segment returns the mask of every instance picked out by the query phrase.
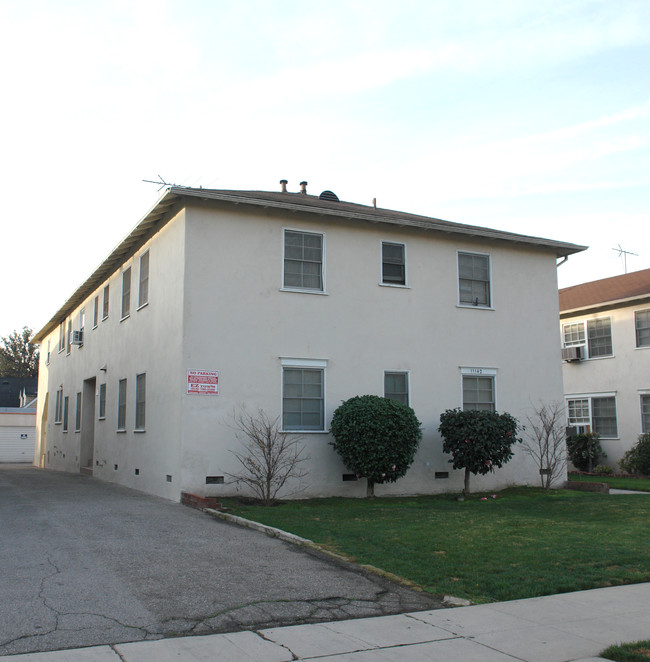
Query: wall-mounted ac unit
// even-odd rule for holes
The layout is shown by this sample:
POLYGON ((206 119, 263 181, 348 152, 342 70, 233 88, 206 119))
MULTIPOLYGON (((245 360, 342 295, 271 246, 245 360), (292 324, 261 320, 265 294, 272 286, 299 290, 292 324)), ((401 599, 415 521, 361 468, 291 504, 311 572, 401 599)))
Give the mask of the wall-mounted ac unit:
POLYGON ((583 357, 583 351, 584 347, 580 345, 575 346, 571 346, 562 348, 562 359, 569 362, 576 361, 580 361, 583 357))
POLYGON ((70 343, 73 345, 82 345, 83 343, 83 330, 75 330, 71 332, 71 338, 70 343))

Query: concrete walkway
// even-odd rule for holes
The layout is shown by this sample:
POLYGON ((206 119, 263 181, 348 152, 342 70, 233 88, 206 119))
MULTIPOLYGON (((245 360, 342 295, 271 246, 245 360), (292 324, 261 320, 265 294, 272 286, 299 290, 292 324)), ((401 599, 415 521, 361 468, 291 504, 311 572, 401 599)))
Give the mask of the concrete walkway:
POLYGON ((592 661, 608 645, 650 638, 650 583, 644 583, 492 604, 411 613, 399 615, 203 636, 175 638, 71 650, 8 656, 7 662, 283 662, 317 659, 321 662, 511 662, 515 661, 542 662, 592 661))

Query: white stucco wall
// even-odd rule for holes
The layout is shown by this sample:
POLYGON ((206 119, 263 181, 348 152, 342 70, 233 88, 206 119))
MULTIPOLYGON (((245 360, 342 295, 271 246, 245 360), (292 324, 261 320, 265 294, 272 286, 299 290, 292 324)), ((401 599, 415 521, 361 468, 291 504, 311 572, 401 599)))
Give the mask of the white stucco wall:
POLYGON ((173 480, 179 481, 179 448, 181 433, 181 389, 177 377, 181 368, 184 241, 184 215, 182 211, 140 249, 81 305, 72 313, 73 329, 78 329, 79 310, 84 306, 86 314, 84 344, 58 353, 59 332, 56 328, 41 344, 37 425, 37 450, 35 463, 53 469, 76 472, 81 468, 81 432, 75 432, 75 393, 84 391, 84 381, 95 379, 94 404, 90 408, 84 403, 84 427, 93 408, 92 425, 94 440, 93 475, 101 479, 115 482, 169 498, 177 498, 178 490, 173 480), (136 374, 146 373, 146 428, 144 432, 134 432, 136 374), (139 259, 149 249, 149 303, 138 310, 139 259), (56 391, 61 384, 65 396, 69 396, 68 432, 63 432, 63 425, 55 423, 56 391), (118 383, 120 379, 127 379, 126 432, 117 432, 118 383), (131 266, 131 315, 121 320, 122 272, 131 266), (105 382, 107 386, 106 415, 105 420, 99 420, 99 386, 105 382), (110 305, 108 319, 102 320, 103 288, 108 282, 110 289, 110 305), (100 311, 97 327, 93 328, 94 298, 98 294, 100 311), (51 347, 50 363, 46 364, 48 339, 51 347))
POLYGON ((647 310, 650 306, 645 303, 563 318, 561 324, 601 318, 611 318, 613 356, 563 363, 564 394, 567 399, 583 396, 616 395, 618 437, 610 439, 601 438, 601 445, 608 457, 601 462, 619 471, 618 462, 629 448, 635 444, 641 431, 641 394, 650 394, 650 347, 636 348, 635 310, 647 310))
MULTIPOLYGON (((245 404, 250 411, 261 407, 273 417, 281 413, 281 357, 326 360, 326 421, 341 402, 354 395, 369 393, 383 395, 383 370, 397 370, 410 372, 411 405, 424 425, 421 447, 407 476, 392 485, 376 486, 379 494, 461 490, 462 472, 454 472, 441 450, 441 438, 437 431, 441 411, 461 405, 461 366, 497 369, 497 407, 522 419, 537 402, 562 401, 555 255, 534 249, 467 239, 463 240, 389 226, 326 221, 295 215, 286 220, 274 213, 225 211, 217 218, 209 208, 196 205, 188 210, 184 348, 184 369, 218 369, 220 376, 220 396, 183 396, 183 489, 213 495, 232 492, 233 486, 205 485, 205 476, 235 473, 239 467, 230 451, 238 446, 231 427, 233 411, 245 404), (283 228, 325 233, 326 295, 281 291, 282 279, 283 228), (494 310, 458 307, 457 249, 491 254, 494 310), (380 241, 405 242, 407 249, 408 288, 380 286, 380 241), (435 472, 450 471, 449 479, 435 480, 435 472)), ((330 436, 321 432, 302 434, 310 472, 303 495, 365 494, 365 481, 341 482, 346 470, 328 443, 330 436)), ((492 489, 509 484, 538 483, 537 469, 520 450, 510 464, 496 474, 473 479, 474 489, 492 489)))

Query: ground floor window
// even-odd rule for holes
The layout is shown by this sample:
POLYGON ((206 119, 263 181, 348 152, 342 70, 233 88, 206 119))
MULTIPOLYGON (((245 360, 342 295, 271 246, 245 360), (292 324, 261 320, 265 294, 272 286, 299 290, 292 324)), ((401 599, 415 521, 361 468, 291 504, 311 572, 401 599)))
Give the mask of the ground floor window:
POLYGON ((282 429, 289 431, 325 431, 325 362, 302 359, 283 359, 282 374, 282 429))
POLYGON ((146 374, 143 373, 136 376, 136 406, 135 429, 138 430, 145 430, 145 424, 146 394, 146 374))
POLYGON ((126 417, 127 379, 120 379, 118 385, 118 407, 117 430, 126 430, 126 417))
POLYGON ((462 368, 462 409, 466 411, 469 410, 475 410, 496 411, 496 395, 495 388, 496 370, 483 368, 462 368))
POLYGON ((409 387, 408 372, 390 372, 388 371, 384 373, 384 397, 390 399, 409 405, 409 387))
POLYGON ((595 396, 567 399, 567 408, 568 426, 573 427, 583 427, 598 434, 604 438, 614 438, 618 437, 616 406, 616 397, 609 396, 595 396))
POLYGON ((650 394, 641 395, 641 404, 642 426, 642 432, 645 433, 650 432, 650 394))

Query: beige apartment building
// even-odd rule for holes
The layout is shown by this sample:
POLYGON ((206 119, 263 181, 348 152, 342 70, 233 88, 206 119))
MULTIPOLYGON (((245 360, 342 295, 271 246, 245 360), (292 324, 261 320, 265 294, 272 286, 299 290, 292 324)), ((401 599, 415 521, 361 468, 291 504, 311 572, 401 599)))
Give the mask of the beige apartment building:
POLYGON ((650 432, 650 269, 586 283, 562 289, 559 294, 563 349, 563 375, 568 414, 568 424, 579 429, 597 432, 607 457, 602 463, 618 470, 618 462, 626 451, 635 444, 640 433, 650 432))
MULTIPOLYGON (((236 488, 226 476, 239 470, 233 451, 241 447, 233 429, 233 412, 263 410, 271 417, 279 416, 283 429, 300 436, 308 459, 306 476, 290 489, 300 496, 366 495, 365 480, 351 476, 330 445, 329 422, 337 405, 351 396, 370 393, 399 399, 410 404, 423 424, 423 439, 409 474, 394 484, 377 486, 377 494, 407 494, 462 490, 463 472, 452 470, 437 429, 440 414, 450 407, 487 408, 509 412, 522 420, 536 403, 563 400, 558 331, 557 260, 584 249, 580 246, 341 201, 329 190, 319 196, 288 192, 284 181, 280 192, 211 190, 171 187, 118 246, 36 335, 41 347, 36 465, 87 474, 175 500, 185 491, 207 496, 233 494, 236 488)), ((506 468, 472 482, 476 490, 538 482, 538 469, 520 448, 506 468)))

